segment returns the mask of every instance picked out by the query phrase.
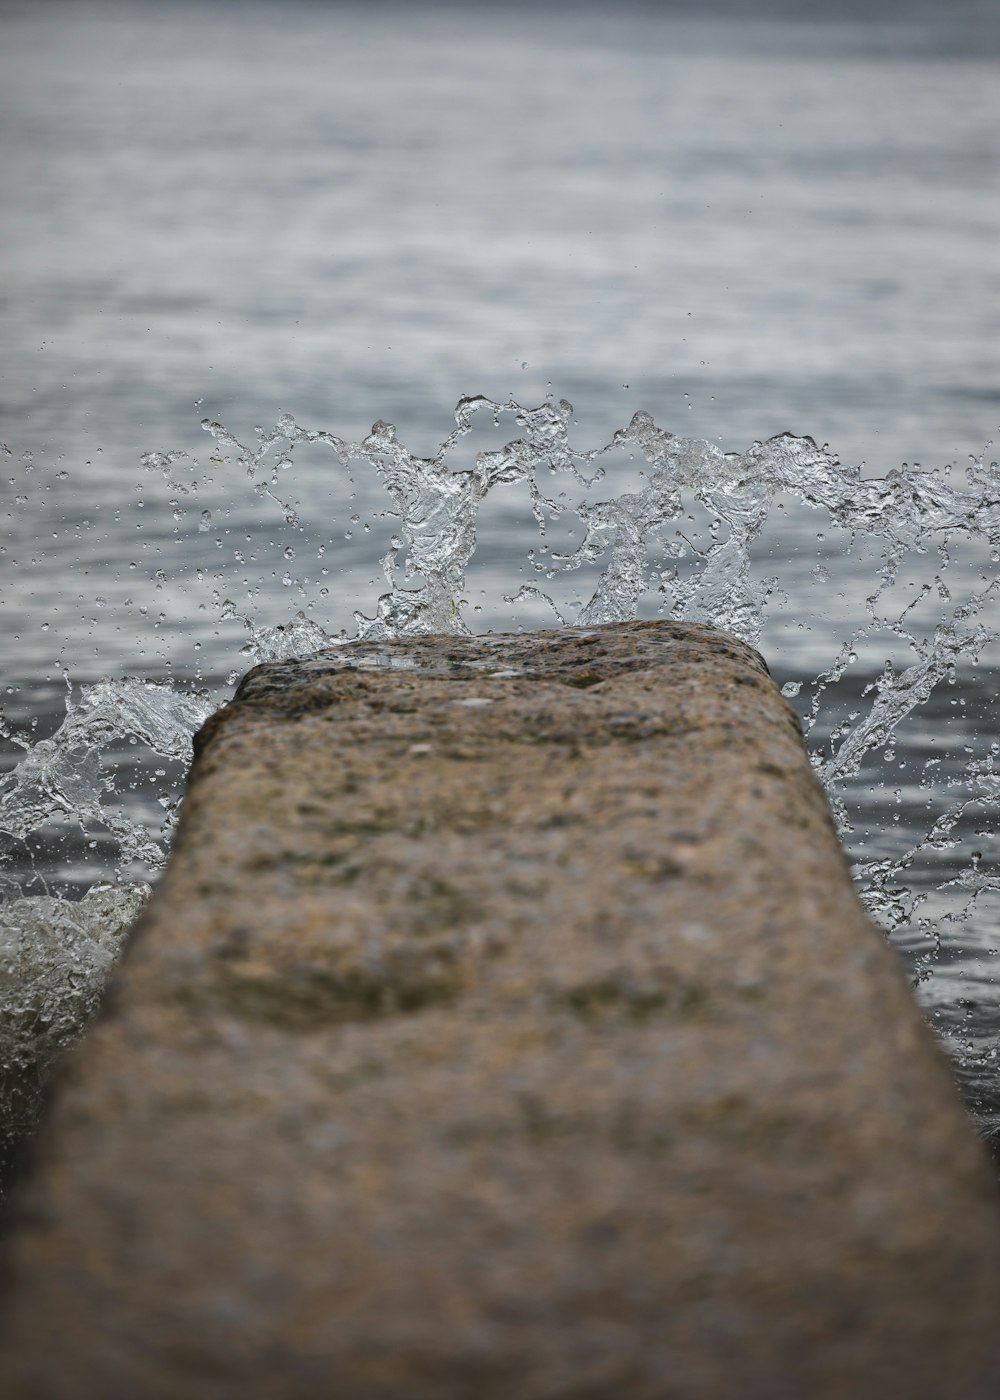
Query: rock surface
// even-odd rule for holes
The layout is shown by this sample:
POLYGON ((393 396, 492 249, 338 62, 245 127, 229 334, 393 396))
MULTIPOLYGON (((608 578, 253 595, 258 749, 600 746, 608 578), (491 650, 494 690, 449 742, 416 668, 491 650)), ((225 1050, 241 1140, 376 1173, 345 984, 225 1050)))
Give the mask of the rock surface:
POLYGON ((891 950, 862 913, 793 715, 751 650, 705 626, 655 623, 469 641, 440 638, 349 646, 313 659, 258 668, 202 733, 173 859, 138 928, 103 1018, 62 1070, 33 1172, 16 1199, 6 1252, 0 1392, 8 1400, 411 1400, 975 1400, 996 1394, 1000 1226, 993 1180, 891 950))

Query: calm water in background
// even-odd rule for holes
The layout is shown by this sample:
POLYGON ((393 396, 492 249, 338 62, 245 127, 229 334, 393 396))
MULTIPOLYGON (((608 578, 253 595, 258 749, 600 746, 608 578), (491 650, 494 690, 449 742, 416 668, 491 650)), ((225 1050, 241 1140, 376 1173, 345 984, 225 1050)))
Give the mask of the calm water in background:
MULTIPOLYGON (((0 613, 7 717, 42 734, 57 724, 66 682, 129 674, 223 687, 246 664, 242 623, 222 617, 225 599, 259 623, 283 623, 300 607, 333 631, 373 605, 393 524, 373 480, 345 478, 329 455, 299 453, 282 491, 298 505, 299 529, 214 455, 199 420, 217 418, 243 438, 288 411, 302 424, 359 439, 377 417, 393 420, 409 447, 430 452, 449 430, 454 401, 471 392, 537 404, 549 390, 574 402, 580 446, 598 446, 642 406, 663 426, 739 449, 784 429, 811 435, 876 476, 912 463, 960 472, 1000 431, 1000 182, 1000 17, 990 4, 755 7, 756 17, 623 4, 609 17, 580 6, 433 5, 0 3, 2 356, 0 613), (188 451, 185 497, 139 460, 149 449, 188 451)), ((782 584, 762 646, 780 679, 810 679, 864 620, 878 559, 790 502, 761 547, 761 569, 782 584)), ((996 864, 996 813, 981 807, 960 828, 961 843, 925 862, 911 881, 947 934, 921 994, 964 1055, 965 1086, 987 1116, 998 1112, 995 901, 960 919, 939 884, 966 869, 973 848, 996 864)), ((995 672, 985 664, 934 695, 894 754, 861 775, 867 797, 853 835, 857 854, 895 856, 924 834, 947 795, 948 773, 997 732, 995 672), (942 776, 936 794, 915 784, 929 758, 942 776)), ((525 498, 501 493, 486 503, 466 614, 476 628, 539 625, 552 614, 503 599, 536 577, 524 556, 539 541, 525 498)), ((909 569, 959 599, 995 563, 958 545, 909 569)), ((896 642, 873 637, 825 725, 851 709, 896 642)), ((102 857, 78 839, 46 873, 78 889, 102 857)), ((156 809, 162 763, 128 754, 147 786, 134 800, 156 809)), ((912 959, 934 951, 925 927, 897 937, 912 959)), ((604 494, 619 494, 633 467, 611 463, 604 494)))

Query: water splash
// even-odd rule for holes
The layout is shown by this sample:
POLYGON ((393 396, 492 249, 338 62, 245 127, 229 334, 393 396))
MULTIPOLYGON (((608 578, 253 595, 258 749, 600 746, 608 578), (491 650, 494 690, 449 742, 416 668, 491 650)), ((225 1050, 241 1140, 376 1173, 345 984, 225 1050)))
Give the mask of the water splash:
POLYGON ((66 717, 52 737, 31 742, 3 721, 2 736, 24 750, 24 757, 0 785, 0 833, 13 843, 22 843, 62 819, 86 832, 103 828, 117 848, 117 880, 95 882, 79 902, 50 894, 22 896, 18 882, 8 878, 0 892, 0 1020, 0 1181, 16 1153, 16 1145, 33 1124, 47 1071, 60 1050, 74 1039, 96 1010, 108 976, 130 928, 151 892, 146 880, 128 880, 126 872, 137 865, 152 876, 161 868, 176 818, 177 797, 165 797, 161 824, 155 834, 121 808, 116 769, 106 755, 124 739, 169 759, 188 759, 192 734, 215 708, 208 696, 129 678, 85 686, 76 700, 67 692, 66 717))
POLYGON ((207 694, 183 692, 169 686, 122 678, 83 687, 78 701, 68 695, 66 718, 51 738, 30 742, 5 725, 5 736, 25 750, 25 756, 0 788, 0 832, 23 840, 57 816, 66 816, 86 827, 95 823, 106 828, 118 844, 121 866, 138 862, 158 871, 165 858, 164 840, 174 825, 169 819, 156 838, 107 801, 116 797, 116 771, 102 761, 102 753, 121 738, 132 738, 163 757, 188 759, 192 734, 215 709, 207 694))
POLYGON ((144 882, 96 884, 78 902, 46 896, 8 900, 2 907, 0 926, 0 1083, 0 1180, 37 1116, 39 1096, 50 1067, 62 1049, 72 1041, 97 1010, 106 982, 134 921, 149 897, 150 887, 144 882))
MULTIPOLYGON (((238 471, 290 532, 302 531, 301 509, 288 490, 297 451, 321 449, 340 478, 377 483, 395 531, 382 564, 386 585, 371 614, 355 612, 355 635, 331 634, 304 609, 283 625, 267 626, 216 589, 212 601, 221 622, 243 622, 247 664, 304 655, 357 638, 375 643, 399 635, 470 632, 466 586, 484 503, 498 488, 521 487, 542 542, 521 563, 534 579, 505 596, 511 604, 543 604, 559 623, 599 624, 651 615, 710 622, 757 646, 785 597, 782 580, 763 571, 768 533, 786 500, 819 515, 825 526, 877 549, 862 620, 812 680, 789 680, 783 690, 791 698, 812 691, 801 717, 844 837, 856 823, 857 793, 876 756, 891 756, 900 726, 944 684, 988 654, 999 635, 986 619, 1000 580, 990 568, 957 604, 943 578, 951 549, 959 543, 993 565, 1000 562, 1000 467, 975 459, 958 488, 943 474, 907 468, 872 479, 808 437, 782 434, 737 453, 663 429, 644 411, 595 448, 572 444, 573 407, 563 399, 532 407, 471 395, 456 405, 453 429, 430 457, 410 452, 392 424, 380 420, 360 442, 301 427, 287 414, 246 444, 221 423, 205 420, 215 466, 238 471), (863 690, 848 718, 826 723, 829 698, 849 681, 860 650, 889 641, 897 654, 863 690), (904 581, 905 569, 936 551, 940 567, 933 583, 904 581), (517 430, 500 445, 472 450, 471 435, 501 431, 511 421, 517 430), (899 585, 911 592, 900 607, 899 585)), ((84 689, 55 736, 32 743, 6 731, 26 752, 0 789, 0 830, 22 841, 57 816, 100 828, 117 844, 119 880, 138 865, 155 875, 170 831, 170 816, 155 833, 122 809, 112 767, 100 756, 125 736, 174 759, 187 753, 192 735, 220 699, 144 682, 108 681, 84 689)), ((934 886, 915 884, 911 873, 924 857, 954 848, 962 821, 998 804, 1000 783, 993 750, 950 778, 949 802, 922 837, 900 852, 857 860, 854 873, 869 908, 894 935, 909 930, 931 947, 917 976, 927 978, 947 933, 1000 884, 982 861, 934 886)), ((58 968, 101 962, 77 936, 62 937, 77 916, 45 898, 7 902, 3 918, 42 948, 60 946, 49 978, 33 978, 50 1024, 64 1026, 93 1005, 58 968)), ((181 477, 200 464, 183 452, 153 453, 141 461, 169 483, 176 520, 207 534, 214 526, 196 506, 197 484, 181 477)), ((117 926, 117 898, 101 885, 94 916, 117 926)), ((313 613, 323 608, 307 579, 287 577, 313 613)), ((128 882, 120 884, 121 910, 132 909, 138 897, 128 882)), ((809 580, 821 593, 830 580, 822 559, 809 580)))
MULTIPOLYGON (((877 603, 896 580, 901 559, 957 534, 984 541, 1000 561, 1000 468, 977 461, 968 471, 969 490, 957 490, 938 474, 911 469, 869 479, 809 438, 783 433, 740 454, 659 428, 650 414, 641 411, 600 447, 580 451, 569 442, 573 405, 549 400, 534 409, 473 395, 458 401, 454 428, 431 458, 410 453, 391 424, 380 420, 364 440, 352 444, 326 431, 305 430, 284 414, 271 430, 256 428, 257 446, 246 446, 221 424, 205 420, 203 425, 226 455, 210 460, 242 466, 257 491, 273 497, 287 523, 299 521, 294 505, 276 494, 279 468, 289 468, 296 444, 325 445, 346 472, 358 465, 379 480, 400 528, 383 563, 389 589, 378 601, 374 617, 356 614, 357 636, 370 639, 430 632, 467 632, 462 601, 467 566, 475 550, 478 514, 488 494, 500 485, 524 484, 541 535, 559 517, 573 514, 585 529, 583 542, 569 553, 550 553, 541 561, 529 550, 533 569, 549 578, 600 563, 601 575, 589 599, 576 602, 574 621, 586 624, 632 619, 652 591, 666 596, 657 611, 675 618, 710 621, 756 645, 777 580, 756 578, 751 555, 779 495, 787 495, 824 512, 833 526, 881 541, 885 550, 868 610, 878 623, 877 603), (606 478, 605 460, 622 450, 639 455, 648 467, 641 489, 594 501, 592 489, 606 478), (449 460, 482 418, 497 426, 512 416, 522 435, 454 467, 449 460), (693 499, 710 514, 712 538, 702 550, 677 527, 693 499), (545 493, 542 480, 563 474, 582 490, 578 498, 545 493), (696 564, 686 578, 679 568, 653 569, 659 554, 696 564)), ((965 606, 965 619, 980 611, 996 582, 965 606)), ((183 454, 149 454, 144 462, 164 468, 183 454)), ((835 662, 827 679, 838 679, 835 662)))

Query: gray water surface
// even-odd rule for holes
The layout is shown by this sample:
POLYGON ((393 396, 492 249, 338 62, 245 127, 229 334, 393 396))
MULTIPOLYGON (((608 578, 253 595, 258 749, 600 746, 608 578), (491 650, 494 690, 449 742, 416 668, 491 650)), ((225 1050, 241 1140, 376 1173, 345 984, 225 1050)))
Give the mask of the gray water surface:
MULTIPOLYGON (((597 446, 642 406, 667 428, 740 450, 785 429, 813 436, 874 477, 913 464, 959 476, 971 457, 990 457, 1000 418, 1000 182, 1000 11, 987 3, 753 6, 587 5, 144 3, 0 3, 0 260, 0 437, 10 450, 0 463, 3 713, 35 736, 56 728, 67 683, 125 674, 206 686, 223 698, 230 675, 246 669, 244 616, 273 627, 301 609, 333 633, 374 605, 395 523, 371 474, 346 475, 326 451, 299 452, 278 493, 296 504, 296 527, 201 433, 201 418, 219 419, 246 441, 284 412, 353 440, 388 418, 411 449, 430 452, 448 434, 460 395, 572 400, 580 445, 597 446), (173 486, 143 453, 183 449, 173 486)), ((955 832, 960 841, 909 873, 904 899, 925 899, 915 922, 893 933, 942 1029, 959 1049, 966 1090, 987 1122, 998 1117, 995 894, 971 909, 941 891, 980 851, 982 869, 996 868, 996 805, 981 804, 955 832)), ((997 733, 995 655, 932 696, 888 760, 880 755, 855 780, 854 856, 896 859, 932 827, 963 764, 997 733)), ((760 572, 781 582, 761 644, 780 682, 810 680, 864 621, 879 558, 791 503, 761 542, 760 572)), ((465 616, 477 630, 551 622, 544 606, 503 601, 537 576, 526 554, 540 545, 527 500, 499 489, 483 509, 465 616)), ((997 569, 994 560, 961 542, 909 564, 912 588, 931 587, 922 627, 997 569)), ((39 867, 59 887, 79 893, 110 856, 101 835, 40 842, 39 867)), ((123 800, 153 819, 176 774, 122 742, 123 800)), ((836 688, 813 741, 849 716, 889 654, 878 636, 836 688)), ((631 489, 635 463, 609 460, 605 496, 631 489)))

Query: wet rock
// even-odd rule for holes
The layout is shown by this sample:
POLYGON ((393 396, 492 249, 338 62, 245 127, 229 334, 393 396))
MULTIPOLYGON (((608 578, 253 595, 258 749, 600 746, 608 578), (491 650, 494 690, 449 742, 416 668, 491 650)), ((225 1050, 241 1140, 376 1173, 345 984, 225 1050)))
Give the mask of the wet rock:
POLYGON ((0 1392, 13 1400, 328 1400, 673 1400, 977 1399, 995 1394, 1000 1222, 992 1177, 892 952, 862 913, 792 713, 749 648, 705 626, 651 623, 469 641, 442 637, 345 647, 309 660, 259 667, 202 733, 171 866, 138 928, 102 1020, 64 1065, 32 1174, 16 1199, 7 1242, 0 1392))

